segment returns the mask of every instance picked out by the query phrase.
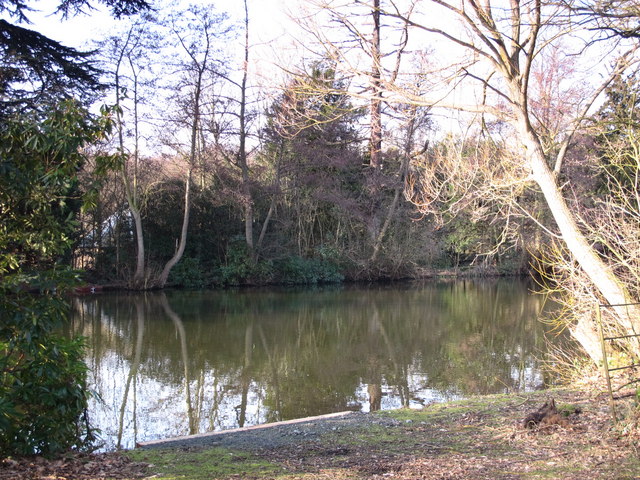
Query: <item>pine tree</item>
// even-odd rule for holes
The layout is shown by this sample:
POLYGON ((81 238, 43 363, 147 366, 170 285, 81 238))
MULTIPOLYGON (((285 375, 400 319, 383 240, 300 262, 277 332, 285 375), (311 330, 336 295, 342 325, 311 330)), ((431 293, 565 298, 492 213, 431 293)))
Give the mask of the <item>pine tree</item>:
MULTIPOLYGON (((0 118, 15 113, 41 109, 62 99, 74 97, 80 99, 87 98, 101 88, 99 79, 100 71, 91 60, 92 52, 83 52, 66 46, 35 31, 0 18, 0 118)), ((146 0, 103 0, 99 2, 109 7, 115 18, 138 13, 151 7, 146 0)), ((28 3, 20 0, 0 0, 0 11, 20 23, 29 23, 28 13, 34 10, 28 3)), ((56 12, 65 18, 93 7, 88 0, 63 0, 57 7, 56 12)))

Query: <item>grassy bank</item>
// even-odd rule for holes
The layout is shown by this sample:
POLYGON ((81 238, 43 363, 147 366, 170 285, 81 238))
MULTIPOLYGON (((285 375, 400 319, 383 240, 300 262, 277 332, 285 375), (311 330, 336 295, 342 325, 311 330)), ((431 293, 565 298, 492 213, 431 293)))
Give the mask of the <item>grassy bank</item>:
POLYGON ((125 452, 94 455, 76 455, 54 460, 40 458, 4 459, 0 462, 0 479, 76 479, 91 480, 106 479, 211 480, 216 479, 341 480, 348 479, 499 480, 516 479, 607 480, 640 479, 640 462, 638 451, 637 403, 633 395, 617 402, 618 413, 624 420, 614 425, 611 419, 606 395, 594 391, 550 390, 524 394, 481 396, 449 403, 428 405, 421 410, 401 410, 364 414, 358 413, 331 418, 196 439, 125 452), (559 410, 553 421, 528 429, 523 427, 524 419, 552 397, 559 410))
POLYGON ((339 426, 315 432, 298 427, 290 433, 290 441, 284 442, 280 431, 275 447, 266 446, 263 439, 254 447, 246 443, 242 450, 200 445, 169 449, 156 448, 130 451, 127 455, 133 460, 151 464, 146 474, 158 479, 190 479, 195 480, 232 478, 302 480, 385 478, 408 479, 635 479, 640 478, 640 464, 634 446, 637 440, 631 430, 625 431, 629 424, 612 425, 605 395, 591 396, 584 392, 554 390, 536 393, 478 397, 450 403, 430 405, 421 410, 400 410, 371 414, 372 421, 345 422, 339 426), (548 397, 554 397, 562 420, 529 429, 523 428, 524 418, 543 404, 548 397))

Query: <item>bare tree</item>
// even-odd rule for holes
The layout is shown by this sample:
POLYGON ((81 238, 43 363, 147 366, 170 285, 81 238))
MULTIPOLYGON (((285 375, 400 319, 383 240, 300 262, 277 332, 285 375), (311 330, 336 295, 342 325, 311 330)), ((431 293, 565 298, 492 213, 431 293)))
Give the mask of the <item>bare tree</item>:
MULTIPOLYGON (((318 56, 332 59, 347 78, 351 79, 349 94, 362 103, 368 103, 369 119, 369 169, 365 170, 369 191, 370 202, 367 223, 371 253, 368 259, 369 265, 376 261, 401 197, 401 191, 396 188, 404 182, 396 183, 396 172, 389 174, 385 169, 383 141, 385 121, 383 117, 394 116, 387 111, 390 104, 385 100, 386 85, 396 82, 407 53, 409 28, 414 6, 412 2, 403 10, 403 15, 394 17, 386 15, 386 9, 395 7, 392 3, 381 0, 342 3, 319 0, 309 0, 310 4, 327 12, 331 28, 325 28, 310 21, 305 21, 306 28, 318 41, 318 56), (385 185, 393 184, 391 201, 385 204, 385 185), (361 62, 368 62, 369 68, 359 69, 361 62)), ((409 167, 401 166, 400 178, 404 177, 402 171, 409 167)), ((404 155, 403 165, 409 157, 404 155)))
POLYGON ((393 221, 405 191, 411 163, 411 160, 416 156, 424 152, 428 144, 424 144, 424 148, 416 151, 416 142, 417 132, 428 124, 428 108, 420 107, 416 105, 407 105, 398 108, 397 114, 402 123, 401 130, 402 132, 400 149, 398 153, 400 160, 398 171, 394 180, 392 201, 387 209, 386 215, 383 223, 373 245, 373 249, 369 261, 372 264, 376 261, 383 245, 383 242, 393 221))
MULTIPOLYGON (((535 0, 524 2, 513 0, 507 3, 469 0, 432 0, 410 3, 411 7, 419 4, 425 8, 425 15, 411 17, 401 12, 411 10, 397 1, 388 1, 388 8, 381 8, 381 16, 398 20, 412 26, 414 38, 422 37, 422 42, 439 41, 450 54, 440 69, 420 72, 433 81, 431 90, 418 95, 395 80, 391 81, 382 76, 381 83, 387 102, 405 103, 463 111, 500 120, 513 129, 511 163, 520 171, 519 182, 523 185, 534 185, 538 187, 555 222, 555 227, 548 227, 563 243, 606 303, 617 305, 627 303, 633 298, 604 258, 590 244, 575 214, 569 207, 552 166, 560 165, 573 135, 582 123, 589 108, 613 77, 634 61, 635 47, 621 54, 602 83, 593 87, 565 132, 556 158, 548 158, 532 115, 530 90, 535 63, 543 50, 579 27, 558 3, 535 0)), ((631 307, 617 312, 618 321, 625 333, 640 333, 640 311, 631 307)), ((573 330, 586 346, 596 335, 587 318, 581 318, 573 330)), ((351 69, 353 64, 344 58, 341 63, 351 69)), ((336 4, 326 3, 321 7, 332 10, 336 4)), ((636 356, 640 356, 640 346, 636 345, 633 350, 636 356)))
POLYGON ((169 123, 177 127, 177 134, 173 135, 171 142, 184 160, 185 175, 184 184, 183 219, 178 243, 175 253, 166 263, 157 281, 157 286, 161 288, 165 286, 172 268, 179 262, 186 248, 191 202, 192 179, 195 169, 202 163, 201 155, 204 149, 202 138, 202 118, 205 112, 203 102, 206 89, 211 88, 221 69, 220 59, 216 57, 216 39, 229 31, 224 26, 225 17, 213 14, 208 8, 192 7, 188 10, 177 14, 171 19, 171 28, 177 43, 176 47, 184 56, 184 61, 175 65, 180 78, 179 84, 174 86, 176 93, 174 97, 179 110, 169 123), (181 130, 185 126, 189 132, 186 144, 180 136, 181 130), (185 29, 183 25, 185 21, 187 24, 185 29))
POLYGON ((253 260, 255 256, 254 239, 254 220, 255 222, 253 183, 250 161, 252 150, 250 139, 252 134, 252 123, 255 116, 252 108, 257 101, 251 92, 255 89, 250 80, 250 56, 251 52, 249 10, 247 0, 243 4, 244 18, 242 22, 243 34, 242 52, 238 59, 239 65, 221 76, 225 79, 217 93, 210 92, 210 103, 218 105, 218 111, 210 112, 203 120, 203 128, 211 137, 212 143, 211 147, 217 157, 223 160, 238 173, 239 183, 234 190, 228 192, 240 206, 244 217, 244 236, 248 254, 253 260))
POLYGON ((248 114, 247 110, 248 102, 247 94, 248 84, 247 86, 250 48, 249 39, 249 14, 247 0, 244 0, 244 7, 245 17, 244 21, 245 35, 243 67, 243 71, 240 89, 239 134, 238 161, 242 174, 242 180, 245 217, 245 239, 249 253, 253 258, 254 254, 253 224, 254 218, 253 199, 251 189, 247 142, 248 132, 248 114))
POLYGON ((145 247, 142 220, 142 196, 140 176, 141 153, 140 148, 142 115, 141 108, 144 101, 143 89, 152 82, 144 76, 144 71, 150 72, 153 60, 151 52, 158 48, 158 40, 148 28, 149 22, 145 19, 139 19, 132 23, 124 34, 111 36, 103 43, 101 51, 105 62, 112 75, 116 94, 116 121, 118 149, 124 156, 120 174, 126 197, 128 209, 134 224, 134 232, 136 243, 136 264, 133 278, 129 280, 129 286, 136 289, 146 288, 145 247))

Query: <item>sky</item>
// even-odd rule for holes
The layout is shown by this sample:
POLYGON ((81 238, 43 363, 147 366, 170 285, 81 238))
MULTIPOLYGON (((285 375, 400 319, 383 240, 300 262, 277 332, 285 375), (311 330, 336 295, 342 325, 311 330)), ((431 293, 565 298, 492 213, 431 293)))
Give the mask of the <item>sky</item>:
MULTIPOLYGON (((89 11, 89 15, 81 14, 67 20, 63 20, 58 16, 53 14, 59 1, 55 0, 42 0, 35 3, 35 7, 40 11, 29 15, 33 25, 27 27, 38 31, 66 45, 76 48, 83 48, 89 41, 99 39, 120 23, 124 23, 110 17, 107 11, 103 8, 89 11)), ((295 7, 301 0, 249 0, 250 27, 256 43, 269 42, 283 36, 289 28, 290 21, 287 15, 287 11, 295 7)), ((193 3, 211 4, 218 12, 226 12, 233 18, 242 19, 244 14, 242 0, 221 0, 215 1, 201 0, 193 3)), ((153 1, 154 7, 161 8, 162 2, 153 1)))
MULTIPOLYGON (((250 53, 250 71, 253 76, 253 83, 267 88, 281 86, 286 75, 285 70, 299 66, 304 49, 304 42, 300 42, 301 33, 295 22, 289 16, 290 12, 294 17, 307 1, 303 0, 248 0, 250 19, 250 42, 252 46, 250 53)), ((90 11, 90 15, 81 14, 64 21, 60 17, 52 14, 60 0, 35 0, 34 5, 42 11, 29 17, 33 22, 32 28, 66 45, 80 49, 92 49, 91 43, 103 38, 117 29, 119 24, 125 24, 127 19, 119 21, 112 18, 105 9, 90 11)), ((231 18, 240 23, 244 18, 244 6, 242 0, 182 0, 181 4, 196 3, 212 6, 216 11, 228 13, 231 18)), ((154 0, 153 5, 161 11, 172 7, 164 6, 172 0, 154 0)), ((240 54, 243 48, 244 36, 240 34, 236 40, 237 48, 231 49, 240 54)), ((422 13, 427 20, 431 20, 434 13, 428 9, 422 13)), ((422 48, 426 45, 434 45, 432 41, 417 44, 422 48)), ((455 114, 454 123, 461 124, 459 116, 455 114)), ((395 41, 393 35, 385 41, 395 41)), ((452 56, 450 50, 445 57, 452 56)), ((469 92, 465 90, 464 95, 468 96, 469 92)), ((346 0, 347 5, 351 0, 346 0)))
MULTIPOLYGON (((297 41, 293 38, 298 34, 296 23, 289 15, 295 15, 305 0, 248 0, 250 20, 250 74, 254 78, 253 83, 269 88, 281 84, 286 75, 282 67, 286 69, 299 58, 297 41)), ((108 10, 102 7, 64 20, 58 15, 53 15, 60 0, 36 0, 32 5, 39 10, 28 15, 32 24, 23 26, 37 31, 65 45, 81 50, 88 50, 94 48, 95 43, 110 34, 121 25, 125 25, 128 19, 116 20, 109 15, 108 10)), ((211 6, 219 13, 227 13, 231 19, 237 22, 244 22, 244 6, 241 0, 152 0, 152 5, 161 11, 169 9, 168 2, 174 4, 179 1, 183 5, 194 3, 211 6)), ((236 52, 240 54, 244 46, 244 37, 241 33, 236 40, 237 45, 236 52)))
MULTIPOLYGON (((268 87, 281 86, 286 76, 286 70, 299 65, 306 45, 299 26, 288 14, 295 16, 304 5, 312 2, 307 0, 248 0, 250 19, 250 71, 253 76, 253 84, 268 87)), ((91 49, 91 41, 99 40, 116 29, 120 22, 112 18, 104 11, 92 11, 90 15, 80 15, 64 21, 58 16, 52 15, 60 0, 34 0, 34 5, 42 11, 29 16, 34 24, 26 27, 32 28, 66 45, 80 49, 91 49)), ((241 22, 244 16, 243 0, 191 0, 206 5, 211 5, 219 12, 226 12, 234 20, 241 22)), ((451 44, 440 46, 431 39, 416 43, 419 49, 438 48, 440 58, 453 63, 451 44)), ((421 3, 423 9, 417 13, 421 19, 430 22, 434 21, 442 28, 442 17, 421 3)), ((449 99, 461 103, 460 96, 476 102, 472 95, 473 89, 459 87, 452 90, 453 94, 449 99)), ((160 10, 170 8, 161 4, 180 1, 185 5, 190 0, 154 0, 153 5, 160 10)), ((244 38, 240 34, 235 41, 238 47, 230 46, 238 53, 242 52, 244 38)), ((356 3, 351 0, 336 0, 352 7, 356 3)), ((459 124, 460 120, 455 115, 454 122, 459 124)), ((388 42, 393 41, 392 37, 384 39, 388 42)), ((331 28, 327 28, 324 33, 329 33, 331 28)), ((413 31, 412 38, 419 32, 413 31)))

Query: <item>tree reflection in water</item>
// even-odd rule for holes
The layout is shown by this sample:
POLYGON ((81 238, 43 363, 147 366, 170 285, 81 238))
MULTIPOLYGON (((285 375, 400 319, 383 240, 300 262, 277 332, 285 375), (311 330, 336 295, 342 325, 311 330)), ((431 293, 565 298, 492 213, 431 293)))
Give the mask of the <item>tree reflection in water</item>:
POLYGON ((459 281, 392 286, 324 288, 309 290, 264 290, 191 292, 186 291, 134 294, 106 294, 76 298, 72 330, 87 336, 91 351, 87 360, 93 374, 94 387, 104 402, 92 402, 92 420, 102 429, 107 448, 133 446, 137 441, 224 429, 345 410, 368 410, 417 406, 467 395, 533 389, 544 383, 539 364, 545 346, 543 325, 537 320, 544 306, 544 297, 529 294, 525 282, 511 280, 459 281))

